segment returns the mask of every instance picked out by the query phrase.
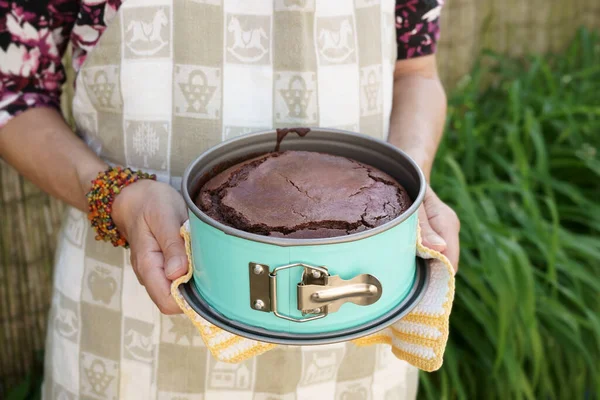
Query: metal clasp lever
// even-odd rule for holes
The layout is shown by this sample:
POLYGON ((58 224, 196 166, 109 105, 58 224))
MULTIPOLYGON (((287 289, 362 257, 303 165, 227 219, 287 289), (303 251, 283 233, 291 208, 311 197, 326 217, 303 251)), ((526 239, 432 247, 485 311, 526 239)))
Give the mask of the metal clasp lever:
POLYGON ((291 264, 278 267, 271 272, 268 265, 256 263, 249 263, 250 281, 250 302, 253 309, 265 312, 273 312, 277 317, 294 322, 307 322, 322 318, 333 312, 337 312, 343 303, 350 302, 363 306, 372 304, 379 300, 382 294, 382 287, 377 278, 368 274, 361 274, 347 281, 337 276, 330 276, 325 266, 314 266, 302 263, 291 264), (297 303, 298 309, 307 318, 297 318, 280 314, 277 307, 277 273, 283 270, 298 267, 304 268, 301 280, 297 285, 297 303))

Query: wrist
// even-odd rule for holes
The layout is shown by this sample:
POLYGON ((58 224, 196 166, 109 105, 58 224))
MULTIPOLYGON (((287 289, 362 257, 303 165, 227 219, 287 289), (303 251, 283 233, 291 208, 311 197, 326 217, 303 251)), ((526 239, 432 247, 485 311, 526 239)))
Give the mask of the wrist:
POLYGON ((398 148, 408 155, 419 167, 423 172, 427 181, 429 181, 432 166, 437 148, 437 143, 431 140, 428 140, 420 135, 411 135, 405 134, 401 135, 395 130, 391 130, 388 140, 390 144, 398 148))
POLYGON ((110 167, 108 165, 99 159, 93 160, 88 159, 76 164, 75 168, 76 174, 78 179, 79 185, 86 201, 86 211, 89 207, 89 203, 86 196, 91 190, 93 185, 93 181, 98 177, 100 173, 107 170, 110 167))
POLYGON ((431 170, 433 162, 433 155, 425 149, 421 147, 406 148, 398 147, 402 150, 417 164, 422 171, 424 175, 427 182, 429 182, 431 170))
POLYGON ((142 179, 124 187, 119 194, 115 195, 113 203, 111 216, 115 225, 121 234, 127 239, 130 222, 136 211, 140 209, 139 204, 143 204, 143 197, 147 190, 148 185, 152 185, 154 181, 150 179, 142 179))
POLYGON ((421 169, 424 175, 427 182, 429 182, 430 178, 431 170, 433 162, 433 157, 426 153, 427 152, 419 151, 413 153, 409 153, 409 155, 421 169))
POLYGON ((132 202, 130 198, 132 194, 132 187, 131 185, 122 189, 122 190, 119 194, 115 196, 112 208, 111 217, 114 223, 118 230, 125 239, 129 238, 128 231, 128 225, 129 227, 128 218, 131 216, 129 210, 135 209, 131 206, 132 202))
POLYGON ((130 185, 141 180, 154 180, 157 176, 144 173, 140 171, 135 172, 128 168, 114 167, 100 173, 93 181, 91 189, 87 194, 89 209, 88 217, 97 234, 96 239, 111 242, 115 247, 119 246, 128 247, 126 236, 130 211, 136 211, 136 198, 139 198, 139 191, 127 189, 130 185), (121 196, 122 192, 126 192, 124 196, 121 196))

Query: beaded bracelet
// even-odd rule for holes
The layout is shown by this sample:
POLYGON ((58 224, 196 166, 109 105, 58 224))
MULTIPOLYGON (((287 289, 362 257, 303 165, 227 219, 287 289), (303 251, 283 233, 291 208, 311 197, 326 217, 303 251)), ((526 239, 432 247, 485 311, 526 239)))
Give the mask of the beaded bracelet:
POLYGON ((106 171, 99 173, 96 179, 92 181, 92 188, 87 194, 89 209, 88 217, 97 234, 94 239, 112 243, 114 247, 122 246, 128 248, 128 242, 120 233, 114 223, 111 216, 113 203, 116 195, 120 193, 123 188, 141 179, 149 179, 156 180, 156 175, 145 173, 141 171, 134 172, 129 168, 123 168, 118 166, 109 168, 106 171))

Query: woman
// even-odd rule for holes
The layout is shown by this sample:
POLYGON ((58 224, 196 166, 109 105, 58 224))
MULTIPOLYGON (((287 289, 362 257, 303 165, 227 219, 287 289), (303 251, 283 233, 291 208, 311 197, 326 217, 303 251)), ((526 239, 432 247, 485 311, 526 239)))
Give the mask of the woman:
MULTIPOLYGON (((337 127, 385 138, 413 156, 428 177, 445 122, 445 95, 437 75, 434 54, 442 0, 353 0, 325 1, 303 0, 248 1, 220 0, 59 0, 30 2, 1 1, 0 66, 2 89, 0 120, 0 156, 37 185, 70 205, 57 249, 54 296, 51 307, 43 393, 45 398, 200 399, 386 398, 414 398, 417 385, 417 370, 394 358, 387 347, 358 348, 350 344, 309 347, 283 347, 238 365, 224 365, 213 360, 190 323, 181 315, 169 292, 170 282, 186 272, 187 262, 178 229, 186 217, 186 207, 178 191, 184 166, 206 148, 239 134, 266 128, 295 125, 337 127), (60 89, 65 77, 61 57, 69 40, 73 47, 73 66, 77 74, 73 111, 79 137, 68 127, 58 110, 60 89), (113 166, 126 166, 157 175, 155 180, 133 173, 118 194, 111 194, 112 207, 93 202, 104 182, 114 182, 113 166), (129 250, 96 240, 97 235, 119 244, 129 243, 129 250), (99 228, 96 233, 85 216, 92 206, 90 217, 99 228), (98 222, 101 213, 108 223, 98 222)), ((444 252, 456 266, 458 259, 458 219, 430 188, 420 215, 425 244, 444 252)))

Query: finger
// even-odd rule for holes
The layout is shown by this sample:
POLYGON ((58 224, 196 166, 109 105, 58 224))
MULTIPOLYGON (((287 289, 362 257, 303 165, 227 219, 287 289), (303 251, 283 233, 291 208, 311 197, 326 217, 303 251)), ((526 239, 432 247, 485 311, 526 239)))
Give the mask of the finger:
POLYGON ((172 314, 181 313, 180 309, 171 295, 171 281, 165 276, 163 267, 164 258, 161 252, 146 252, 142 258, 139 268, 140 276, 149 295, 152 300, 163 314, 172 314))
POLYGON ((448 259, 457 272, 458 266, 460 250, 459 235, 460 226, 458 220, 452 210, 448 208, 447 213, 445 211, 446 217, 441 217, 431 221, 432 227, 445 239, 448 244, 446 250, 442 252, 448 259))
POLYGON ((136 258, 137 254, 133 251, 131 251, 130 254, 130 263, 132 266, 132 268, 137 279, 139 284, 143 286, 143 283, 140 276, 138 272, 136 258))
POLYGON ((427 211, 428 201, 426 200, 424 204, 420 207, 419 212, 419 218, 421 230, 421 234, 422 240, 423 245, 434 250, 441 252, 445 251, 447 247, 447 243, 446 242, 431 225, 430 220, 431 217, 427 211))
POLYGON ((184 241, 180 234, 180 228, 185 218, 175 212, 162 212, 155 216, 157 220, 151 227, 163 254, 165 262, 164 267, 166 277, 172 281, 184 275, 188 270, 188 261, 184 241), (158 227, 153 230, 153 226, 158 227))
POLYGON ((135 269, 139 279, 145 287, 149 295, 152 300, 163 314, 172 314, 181 313, 180 309, 171 295, 171 281, 165 276, 164 267, 164 257, 157 241, 148 231, 145 234, 141 235, 131 248, 135 245, 135 269))
POLYGON ((139 267, 142 262, 142 257, 145 252, 153 252, 160 251, 160 248, 154 237, 145 223, 138 223, 130 236, 128 241, 130 245, 130 263, 140 285, 145 286, 141 275, 139 271, 139 267))
POLYGON ((449 245, 446 251, 442 253, 448 258, 448 259, 454 268, 455 272, 457 272, 459 267, 459 259, 460 253, 458 235, 455 235, 455 238, 449 240, 449 245))
POLYGON ((458 269, 458 265, 460 250, 459 238, 460 222, 455 212, 438 198, 436 194, 432 192, 432 202, 430 200, 428 213, 429 223, 433 230, 439 234, 444 239, 447 244, 446 249, 442 252, 450 261, 456 270, 458 269))

